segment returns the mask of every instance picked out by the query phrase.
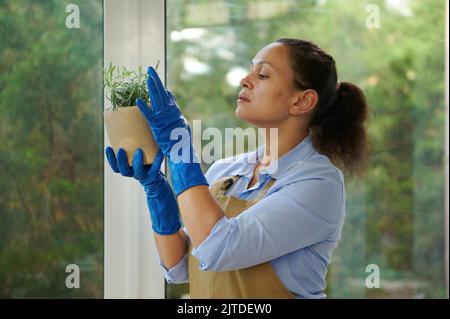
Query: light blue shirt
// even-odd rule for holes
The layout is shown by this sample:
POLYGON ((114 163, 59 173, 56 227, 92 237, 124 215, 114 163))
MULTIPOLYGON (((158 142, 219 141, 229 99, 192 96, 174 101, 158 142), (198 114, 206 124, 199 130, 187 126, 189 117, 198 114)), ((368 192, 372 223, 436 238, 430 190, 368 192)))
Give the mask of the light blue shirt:
MULTIPOLYGON (((244 268, 267 262, 270 262, 276 274, 288 290, 298 298, 326 298, 325 292, 327 268, 331 260, 332 252, 340 238, 345 216, 345 188, 343 174, 330 161, 327 157, 318 153, 313 146, 310 135, 277 161, 277 169, 260 169, 258 182, 251 188, 247 189, 257 163, 257 158, 262 158, 264 145, 260 146, 256 151, 217 161, 209 169, 205 175, 210 187, 221 177, 237 175, 241 176, 227 192, 228 196, 232 195, 245 200, 253 199, 272 177, 276 180, 265 196, 257 203, 234 218, 224 217, 217 222, 208 236, 192 253, 199 261, 201 270, 224 271, 244 268)), ((178 264, 168 270, 161 264, 166 280, 170 283, 182 283, 188 281, 187 253, 178 264)), ((183 228, 188 237, 187 229, 183 228)))

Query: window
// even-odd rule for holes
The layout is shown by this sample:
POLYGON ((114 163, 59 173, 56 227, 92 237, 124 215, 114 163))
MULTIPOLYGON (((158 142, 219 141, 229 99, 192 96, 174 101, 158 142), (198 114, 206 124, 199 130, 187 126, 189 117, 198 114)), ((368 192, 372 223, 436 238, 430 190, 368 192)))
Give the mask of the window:
POLYGON ((0 217, 0 298, 101 298, 103 294, 103 103, 102 85, 103 49, 103 2, 98 0, 80 0, 73 4, 56 0, 48 1, 4 0, 0 7, 0 138, 0 217))
MULTIPOLYGON (((354 82, 364 90, 372 110, 370 133, 373 146, 370 166, 365 177, 361 179, 347 179, 347 217, 342 239, 334 252, 328 275, 327 295, 331 298, 444 298, 447 293, 445 235, 448 221, 445 217, 445 170, 449 156, 444 154, 445 136, 445 120, 448 114, 445 104, 445 1, 432 0, 420 1, 298 1, 288 0, 278 1, 168 0, 167 5, 167 85, 173 92, 188 119, 202 121, 202 128, 214 127, 220 129, 247 126, 234 116, 235 101, 240 78, 248 71, 249 62, 263 46, 281 37, 292 37, 313 40, 336 59, 340 80, 354 82), (380 276, 380 288, 369 288, 365 281, 373 272, 373 265, 379 268, 380 276)), ((188 293, 188 285, 168 285, 168 298, 181 298, 188 293)))

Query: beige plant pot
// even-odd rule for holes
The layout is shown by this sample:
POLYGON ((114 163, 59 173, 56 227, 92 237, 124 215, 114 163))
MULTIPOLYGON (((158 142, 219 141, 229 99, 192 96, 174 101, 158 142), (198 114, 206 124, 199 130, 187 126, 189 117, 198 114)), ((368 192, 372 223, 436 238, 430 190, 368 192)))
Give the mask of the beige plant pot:
POLYGON ((158 145, 155 141, 148 123, 143 115, 142 115, 137 106, 133 106, 129 107, 118 107, 113 110, 109 109, 104 110, 104 118, 108 136, 112 147, 116 155, 119 148, 123 148, 126 151, 129 165, 132 166, 133 155, 137 148, 141 148, 143 150, 144 164, 151 164, 155 157, 159 149, 158 145))

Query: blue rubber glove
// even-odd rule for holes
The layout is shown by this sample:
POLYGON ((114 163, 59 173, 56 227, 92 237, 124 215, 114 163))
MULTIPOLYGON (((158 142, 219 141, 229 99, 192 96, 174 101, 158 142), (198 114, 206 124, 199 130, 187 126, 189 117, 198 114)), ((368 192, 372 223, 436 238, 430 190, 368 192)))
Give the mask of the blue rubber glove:
POLYGON ((172 184, 174 191, 177 196, 187 189, 199 185, 208 185, 203 173, 192 144, 192 133, 188 122, 181 112, 174 97, 169 91, 165 89, 159 77, 153 68, 149 66, 148 71, 147 85, 153 110, 142 99, 138 98, 136 102, 139 109, 148 121, 156 142, 158 143, 164 155, 169 157, 169 166, 171 173, 172 184), (181 149, 181 155, 178 153, 181 149))
POLYGON ((162 235, 167 235, 175 233, 180 229, 181 225, 179 217, 179 209, 175 197, 169 184, 163 173, 159 170, 164 158, 163 154, 160 150, 151 165, 143 165, 143 153, 141 149, 136 150, 133 157, 133 167, 129 167, 126 153, 121 147, 117 153, 117 160, 113 148, 107 147, 105 151, 108 161, 114 172, 119 173, 124 176, 133 177, 138 180, 144 188, 147 198, 147 202, 150 213, 152 223, 152 227, 155 232, 162 235))

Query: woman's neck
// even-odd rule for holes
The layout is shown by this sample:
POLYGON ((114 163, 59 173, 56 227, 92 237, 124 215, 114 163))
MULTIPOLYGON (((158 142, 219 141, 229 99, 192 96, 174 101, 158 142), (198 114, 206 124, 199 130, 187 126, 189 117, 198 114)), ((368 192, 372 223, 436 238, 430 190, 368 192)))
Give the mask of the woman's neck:
POLYGON ((274 134, 273 130, 269 129, 265 129, 264 142, 264 152, 263 157, 259 161, 261 166, 266 167, 286 154, 296 146, 308 136, 308 130, 298 130, 278 128, 278 134, 274 134))

